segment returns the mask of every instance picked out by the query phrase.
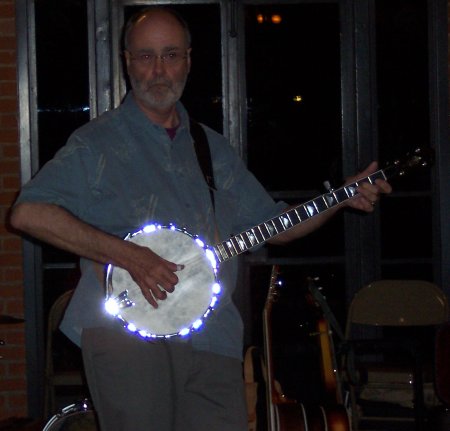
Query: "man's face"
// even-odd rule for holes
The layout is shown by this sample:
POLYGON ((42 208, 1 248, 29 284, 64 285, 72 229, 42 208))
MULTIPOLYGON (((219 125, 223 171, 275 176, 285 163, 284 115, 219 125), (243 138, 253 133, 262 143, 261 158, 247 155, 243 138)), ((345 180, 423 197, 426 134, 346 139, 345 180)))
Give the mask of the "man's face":
POLYGON ((127 68, 134 94, 139 103, 147 110, 161 112, 171 109, 180 98, 184 89, 190 68, 190 50, 185 31, 175 18, 169 14, 162 12, 154 12, 144 17, 136 23, 129 33, 127 48, 125 52, 127 68))

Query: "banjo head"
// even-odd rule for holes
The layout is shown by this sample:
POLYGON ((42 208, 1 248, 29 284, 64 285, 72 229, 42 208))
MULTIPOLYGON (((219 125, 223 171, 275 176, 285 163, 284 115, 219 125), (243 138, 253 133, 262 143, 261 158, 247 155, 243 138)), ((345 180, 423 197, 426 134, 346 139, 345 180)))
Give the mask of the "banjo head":
POLYGON ((184 269, 177 272, 179 280, 173 293, 167 293, 166 300, 158 300, 158 308, 154 308, 144 297, 140 288, 134 281, 126 270, 112 265, 108 265, 106 280, 106 295, 105 310, 119 320, 127 330, 146 339, 167 338, 174 336, 186 336, 192 331, 199 330, 216 304, 221 289, 217 279, 218 265, 213 251, 197 237, 190 234, 186 231, 172 226, 150 225, 133 234, 129 235, 124 239, 141 246, 147 247, 163 258, 174 263, 184 265, 184 269))

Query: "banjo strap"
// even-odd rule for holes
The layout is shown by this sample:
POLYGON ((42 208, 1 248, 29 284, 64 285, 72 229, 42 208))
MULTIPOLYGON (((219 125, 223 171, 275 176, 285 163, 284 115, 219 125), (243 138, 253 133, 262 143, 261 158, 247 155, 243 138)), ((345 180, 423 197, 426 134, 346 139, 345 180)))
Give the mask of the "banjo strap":
POLYGON ((199 164, 204 176, 206 182, 208 186, 213 207, 215 209, 214 192, 216 190, 213 173, 212 162, 210 150, 206 134, 202 126, 197 122, 190 117, 190 131, 192 136, 194 140, 194 146, 199 164))

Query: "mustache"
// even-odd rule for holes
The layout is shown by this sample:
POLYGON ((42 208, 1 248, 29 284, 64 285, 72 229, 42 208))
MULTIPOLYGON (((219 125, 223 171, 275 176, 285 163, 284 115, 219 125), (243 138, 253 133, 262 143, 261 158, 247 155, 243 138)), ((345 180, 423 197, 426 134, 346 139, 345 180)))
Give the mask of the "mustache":
POLYGON ((149 89, 155 86, 158 86, 163 85, 169 88, 173 88, 173 83, 169 80, 161 78, 159 78, 157 79, 151 80, 146 82, 146 85, 149 89))

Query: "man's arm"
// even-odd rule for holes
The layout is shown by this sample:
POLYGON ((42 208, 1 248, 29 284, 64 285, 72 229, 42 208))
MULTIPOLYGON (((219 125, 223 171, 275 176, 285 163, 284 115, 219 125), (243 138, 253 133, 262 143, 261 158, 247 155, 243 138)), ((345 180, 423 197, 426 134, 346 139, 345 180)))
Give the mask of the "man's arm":
POLYGON ((53 204, 24 202, 16 205, 13 209, 10 220, 13 227, 40 240, 48 243, 56 247, 103 264, 112 264, 128 271, 134 280, 140 287, 144 296, 153 306, 157 306, 155 298, 166 299, 166 291, 161 291, 160 286, 169 292, 173 291, 178 279, 174 273, 180 268, 174 263, 169 262, 157 255, 148 248, 139 246, 135 244, 104 232, 82 221, 61 207, 53 204))

